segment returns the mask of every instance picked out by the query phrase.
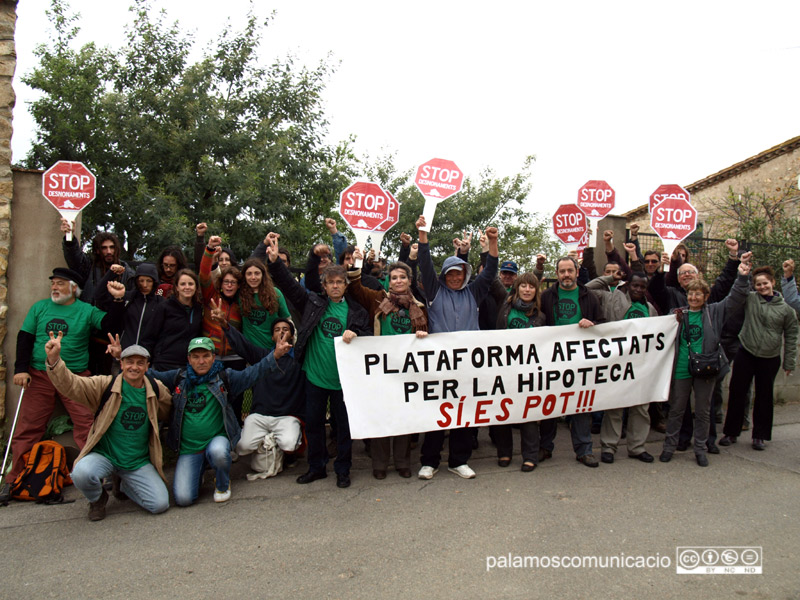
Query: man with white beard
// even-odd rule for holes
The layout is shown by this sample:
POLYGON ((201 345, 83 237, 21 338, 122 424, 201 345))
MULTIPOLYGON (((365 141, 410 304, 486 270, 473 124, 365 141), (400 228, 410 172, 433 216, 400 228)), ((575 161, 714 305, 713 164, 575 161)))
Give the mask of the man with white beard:
POLYGON ((14 382, 25 389, 12 442, 13 465, 0 494, 0 503, 8 500, 9 486, 24 468, 23 455, 42 439, 54 409, 56 398, 60 399, 74 424, 73 435, 79 449, 85 444, 94 416, 89 409, 58 393, 47 376, 45 346, 51 332, 63 334, 61 355, 69 370, 84 377, 91 374, 87 368, 89 360, 88 345, 92 330, 113 331, 121 318, 126 288, 121 282, 108 282, 107 289, 113 298, 112 309, 108 314, 94 306, 78 299, 81 290, 76 282, 81 279, 77 272, 66 268, 55 268, 51 277, 51 293, 49 298, 38 301, 30 309, 18 334, 14 382))

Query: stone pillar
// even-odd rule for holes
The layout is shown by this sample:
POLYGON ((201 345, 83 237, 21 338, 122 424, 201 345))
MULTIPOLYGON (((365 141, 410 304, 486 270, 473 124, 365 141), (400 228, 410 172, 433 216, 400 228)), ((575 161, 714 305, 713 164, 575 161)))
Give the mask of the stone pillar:
MULTIPOLYGON (((7 272, 10 243, 10 206, 13 190, 11 162, 12 111, 15 104, 15 93, 12 86, 12 80, 16 66, 16 55, 14 38, 16 21, 16 0, 1 0, 0 5, 0 398, 6 398, 6 385, 7 359, 2 347, 7 331, 7 272)), ((5 402, 0 402, 0 419, 5 415, 5 402)))

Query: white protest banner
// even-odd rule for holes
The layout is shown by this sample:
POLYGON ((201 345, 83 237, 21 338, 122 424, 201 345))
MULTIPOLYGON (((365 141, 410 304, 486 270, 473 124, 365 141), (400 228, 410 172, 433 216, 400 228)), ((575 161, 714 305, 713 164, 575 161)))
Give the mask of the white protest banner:
POLYGON ((347 345, 338 337, 335 341, 337 361, 352 436, 354 440, 460 427, 525 422, 667 400, 672 372, 675 337, 679 327, 673 315, 620 321, 581 329, 576 325, 488 331, 470 331, 434 334, 421 339, 409 334, 387 337, 358 337, 347 345))

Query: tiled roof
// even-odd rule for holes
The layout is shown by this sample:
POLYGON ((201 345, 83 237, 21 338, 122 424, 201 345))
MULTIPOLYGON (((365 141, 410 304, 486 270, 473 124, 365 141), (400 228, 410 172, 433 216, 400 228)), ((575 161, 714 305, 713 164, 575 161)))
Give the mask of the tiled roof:
MULTIPOLYGON (((755 168, 784 154, 791 152, 800 147, 800 135, 755 155, 684 187, 691 195, 750 169, 755 168)), ((628 219, 636 218, 648 211, 648 204, 646 203, 622 215, 628 219)))

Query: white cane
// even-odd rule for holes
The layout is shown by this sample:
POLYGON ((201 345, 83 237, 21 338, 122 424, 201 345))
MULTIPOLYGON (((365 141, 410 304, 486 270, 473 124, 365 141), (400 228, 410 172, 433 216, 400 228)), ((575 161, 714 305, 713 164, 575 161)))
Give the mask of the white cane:
POLYGON ((4 480, 6 475, 6 464, 8 456, 10 451, 12 438, 20 410, 22 400, 24 393, 24 388, 22 388, 20 394, 14 418, 8 439, 7 446, 2 465, 2 469, 0 472, 0 480, 4 480))

